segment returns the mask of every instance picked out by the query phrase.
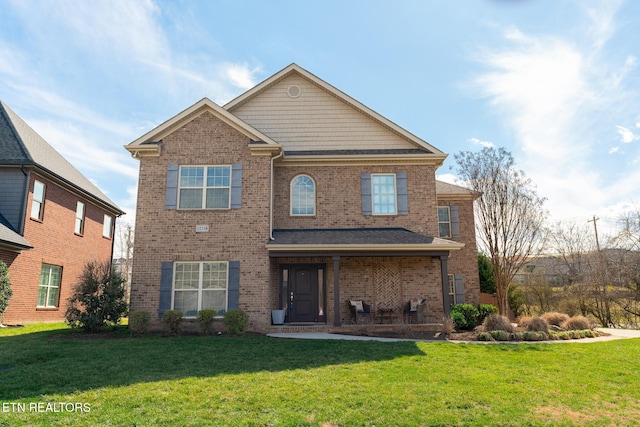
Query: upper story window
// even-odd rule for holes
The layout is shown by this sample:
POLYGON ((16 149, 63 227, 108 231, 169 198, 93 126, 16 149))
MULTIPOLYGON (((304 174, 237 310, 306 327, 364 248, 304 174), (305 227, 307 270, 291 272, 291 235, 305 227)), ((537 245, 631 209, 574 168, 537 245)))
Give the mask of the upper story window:
POLYGON ((75 227, 74 232, 79 235, 82 235, 84 231, 85 219, 85 204, 79 201, 78 200, 76 210, 75 227))
POLYGON ((109 215, 105 214, 104 216, 103 225, 103 236, 107 238, 112 238, 112 224, 113 218, 109 215))
POLYGON ((228 262, 181 262, 175 264, 173 287, 173 309, 182 311, 185 317, 196 317, 198 311, 205 309, 211 309, 216 310, 219 316, 223 315, 227 308, 228 268, 228 262))
POLYGON ((450 210, 448 206, 438 206, 438 219, 439 237, 443 238, 447 238, 452 236, 451 231, 450 210))
POLYGON ((315 184, 312 178, 306 175, 298 175, 292 180, 290 189, 291 211, 291 215, 315 215, 315 184))
POLYGON ((397 214, 396 195, 396 174, 372 174, 372 197, 373 215, 393 215, 397 214))
POLYGON ((44 204, 45 196, 45 184, 39 181, 35 180, 34 185, 33 196, 30 216, 34 219, 41 220, 43 219, 44 204))
POLYGON ((179 180, 178 209, 230 209, 231 166, 182 166, 180 170, 179 180))

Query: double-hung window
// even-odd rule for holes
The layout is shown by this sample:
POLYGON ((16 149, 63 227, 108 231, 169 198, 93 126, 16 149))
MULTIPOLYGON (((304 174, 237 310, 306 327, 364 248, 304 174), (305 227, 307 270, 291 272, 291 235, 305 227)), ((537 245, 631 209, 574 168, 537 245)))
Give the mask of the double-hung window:
POLYGON ((310 215, 315 215, 315 184, 312 178, 306 175, 298 175, 292 180, 290 189, 291 207, 291 215, 295 216, 310 215))
POLYGON ((112 223, 113 219, 110 215, 104 214, 103 227, 103 237, 110 238, 108 239, 112 238, 112 223))
POLYGON ((62 268, 54 265, 42 264, 41 273, 38 291, 38 298, 37 307, 42 308, 58 308, 59 300, 62 268))
POLYGON ((198 311, 204 309, 212 309, 217 311, 218 315, 223 315, 227 308, 228 268, 228 262, 187 262, 181 263, 177 262, 174 269, 173 292, 173 309, 181 311, 185 317, 196 317, 198 311))
POLYGON ((372 184, 372 199, 373 215, 393 215, 397 214, 396 193, 396 174, 371 174, 372 184))
POLYGON ((34 219, 41 220, 43 219, 43 215, 45 195, 45 184, 39 181, 35 180, 34 185, 33 196, 30 216, 34 219))
POLYGON ((230 209, 231 166, 180 166, 179 185, 179 209, 230 209))
POLYGON ((76 210, 75 225, 74 232, 79 235, 82 235, 84 231, 85 219, 85 204, 79 201, 78 200, 76 210))
POLYGON ((438 219, 439 237, 443 238, 447 238, 451 237, 451 230, 450 211, 448 206, 438 206, 438 219))

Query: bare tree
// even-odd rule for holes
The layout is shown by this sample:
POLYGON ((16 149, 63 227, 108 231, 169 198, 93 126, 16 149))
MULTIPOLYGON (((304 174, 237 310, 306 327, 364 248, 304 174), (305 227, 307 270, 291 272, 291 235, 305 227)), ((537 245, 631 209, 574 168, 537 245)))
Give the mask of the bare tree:
POLYGON ((134 230, 132 226, 126 223, 122 224, 118 223, 117 228, 117 234, 116 239, 118 252, 115 265, 121 275, 125 278, 126 294, 127 302, 130 294, 131 277, 133 257, 134 237, 134 230))
POLYGON ((543 207, 545 199, 538 196, 530 179, 525 177, 524 172, 515 169, 513 155, 502 147, 498 149, 485 147, 479 153, 462 152, 454 156, 457 163, 458 176, 473 190, 481 194, 475 205, 475 211, 478 242, 490 257, 493 264, 496 283, 496 290, 500 313, 505 315, 508 311, 508 290, 513 278, 520 268, 533 257, 539 255, 544 242, 544 224, 547 214, 543 207))

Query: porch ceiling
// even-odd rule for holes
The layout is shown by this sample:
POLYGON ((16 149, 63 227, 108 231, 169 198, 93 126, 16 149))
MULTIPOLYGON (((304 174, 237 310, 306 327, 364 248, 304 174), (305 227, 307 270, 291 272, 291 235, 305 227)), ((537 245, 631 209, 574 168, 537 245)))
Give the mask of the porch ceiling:
POLYGON ((451 251, 462 249, 464 244, 421 234, 402 228, 360 228, 356 229, 286 229, 274 230, 273 234, 274 240, 269 241, 266 246, 271 257, 327 256, 332 255, 359 256, 440 256, 447 255, 451 251))

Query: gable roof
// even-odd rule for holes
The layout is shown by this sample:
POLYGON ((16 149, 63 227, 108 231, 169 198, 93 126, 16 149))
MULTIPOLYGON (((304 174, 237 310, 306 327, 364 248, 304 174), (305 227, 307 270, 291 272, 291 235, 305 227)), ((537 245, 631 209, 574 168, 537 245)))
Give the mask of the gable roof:
POLYGON ((452 184, 442 181, 436 180, 436 194, 438 199, 445 200, 474 200, 478 198, 481 194, 470 189, 460 186, 452 184))
POLYGON ((241 108, 259 95, 288 77, 295 76, 299 76, 315 85, 366 117, 390 131, 394 134, 409 142, 412 146, 418 149, 424 150, 423 154, 429 154, 437 156, 442 156, 442 162, 447 155, 443 152, 384 117, 368 107, 341 91, 294 63, 293 63, 257 85, 223 106, 224 109, 233 112, 241 108))
POLYGON ((155 155, 159 154, 160 146, 160 142, 163 138, 190 121, 207 111, 248 137, 253 141, 252 147, 259 149, 279 149, 280 145, 261 132, 227 111, 206 97, 199 101, 143 135, 124 147, 131 152, 134 157, 138 157, 144 155, 155 155))
POLYGON ((99 202, 117 214, 125 213, 87 178, 73 166, 59 153, 2 101, 0 101, 0 164, 34 166, 87 196, 99 202))

